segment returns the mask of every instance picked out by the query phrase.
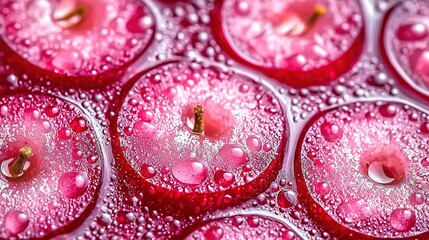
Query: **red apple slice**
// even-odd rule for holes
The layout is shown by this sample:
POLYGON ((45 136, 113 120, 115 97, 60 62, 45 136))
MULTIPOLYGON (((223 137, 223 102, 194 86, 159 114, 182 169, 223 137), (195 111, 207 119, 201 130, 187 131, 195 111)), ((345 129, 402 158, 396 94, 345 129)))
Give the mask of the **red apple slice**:
MULTIPOLYGON (((262 85, 244 76, 230 72, 221 72, 218 68, 205 67, 195 63, 171 63, 154 68, 135 77, 123 91, 122 95, 123 99, 112 128, 114 152, 118 161, 130 170, 131 181, 135 181, 156 202, 157 207, 179 206, 202 209, 227 206, 246 200, 267 188, 277 174, 282 162, 288 135, 286 130, 284 113, 279 102, 271 92, 262 85), (195 117, 197 105, 203 108, 203 124, 195 117), (202 127, 202 131, 196 132, 196 126, 202 127), (264 144, 272 147, 261 148, 264 144)), ((179 212, 177 207, 172 207, 174 211, 179 212)))
POLYGON ((424 162, 429 152, 427 145, 428 133, 428 114, 407 104, 392 102, 361 102, 335 108, 318 114, 310 121, 301 137, 295 167, 301 199, 332 237, 360 239, 389 238, 407 237, 426 239, 429 235, 429 220, 426 216, 429 206, 426 201, 429 183, 427 176, 427 166, 424 162), (327 124, 337 131, 325 131, 327 124))

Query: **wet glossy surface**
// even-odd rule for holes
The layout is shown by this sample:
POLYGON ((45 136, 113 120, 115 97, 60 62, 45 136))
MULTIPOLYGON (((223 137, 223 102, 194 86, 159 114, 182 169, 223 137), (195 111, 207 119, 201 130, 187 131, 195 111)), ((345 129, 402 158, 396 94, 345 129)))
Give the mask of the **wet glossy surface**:
MULTIPOLYGON (((82 111, 80 116, 69 114, 49 103, 37 113, 32 109, 22 111, 25 123, 39 117, 50 119, 65 115, 68 120, 53 128, 56 141, 74 144, 86 139, 94 146, 99 146, 95 154, 65 146, 71 160, 68 171, 47 171, 47 183, 61 200, 44 208, 59 215, 50 215, 53 219, 38 219, 24 208, 9 207, 0 216, 4 237, 16 235, 20 238, 60 234, 59 238, 176 239, 191 238, 224 239, 239 237, 256 240, 261 236, 286 239, 401 238, 428 239, 427 211, 429 195, 427 182, 429 121, 425 78, 426 70, 427 12, 425 0, 362 0, 354 2, 363 10, 357 12, 355 27, 342 24, 346 18, 331 25, 341 27, 335 31, 326 30, 334 43, 337 36, 349 30, 353 32, 336 52, 316 48, 316 53, 335 57, 350 48, 352 54, 339 65, 326 64, 322 72, 307 74, 300 66, 292 72, 269 72, 257 65, 272 64, 268 61, 250 64, 237 58, 250 55, 241 48, 219 38, 216 14, 223 1, 201 0, 187 1, 145 0, 145 5, 153 17, 153 33, 144 33, 133 42, 148 47, 140 54, 126 51, 128 44, 119 44, 117 49, 140 56, 129 63, 120 62, 112 69, 115 77, 106 79, 101 74, 96 85, 63 76, 59 78, 34 55, 27 56, 6 42, 0 42, 0 100, 5 101, 15 94, 50 96, 71 104, 82 111), (205 101, 207 114, 207 131, 203 141, 196 141, 204 151, 187 154, 180 153, 190 138, 199 139, 191 133, 195 122, 192 112, 195 102, 184 104, 191 99, 200 99, 192 94, 192 89, 204 89, 198 93, 205 97, 213 92, 222 96, 221 100, 205 101), (231 120, 240 115, 230 109, 256 109, 262 120, 249 122, 244 129, 231 120), (99 198, 91 198, 92 189, 93 175, 99 180, 99 198), (80 213, 86 204, 72 204, 92 200, 94 211, 80 213), (82 166, 102 166, 95 175, 87 174, 82 166), (232 194, 206 198, 222 189, 233 189, 232 194), (271 170, 267 167, 278 151, 277 168, 271 170), (171 62, 187 63, 172 71, 171 62), (200 86, 194 73, 201 74, 204 84, 200 86), (79 211, 72 215, 62 214, 64 209, 79 211), (178 73, 174 81, 167 76, 172 73, 178 73), (279 147, 281 138, 287 140, 284 147, 279 147), (361 44, 352 44, 354 38, 361 39, 361 44), (27 67, 29 62, 40 66, 27 67), (171 106, 182 107, 172 111, 171 106)), ((306 18, 296 11, 295 17, 285 18, 276 29, 281 33, 288 33, 287 39, 294 45, 305 39, 302 24, 306 18)), ((241 0, 227 1, 237 12, 245 14, 256 9, 241 0)), ((30 161, 29 180, 44 177, 36 173, 47 169, 45 165, 37 166, 30 161)), ((5 17, 10 7, 2 2, 0 6, 0 29, 7 29, 5 17)), ((9 195, 1 188, 2 203, 10 206, 17 199, 28 197, 9 195)), ((330 4, 326 9, 334 9, 337 1, 309 1, 310 13, 317 4, 330 4)), ((0 117, 9 115, 12 104, 21 105, 21 100, 0 106, 0 117)), ((63 61, 56 61, 57 66, 75 68, 74 54, 66 54, 73 64, 63 61)), ((267 54, 269 60, 278 53, 258 48, 251 55, 267 54)), ((255 18, 271 15, 252 13, 252 18, 240 16, 251 25, 255 18)), ((16 35, 1 31, 1 38, 12 41, 16 35)), ((305 62, 301 56, 291 62, 298 65, 305 62)), ((328 20, 319 17, 318 29, 328 20)), ((269 39, 264 37, 259 43, 266 47, 269 39)), ((267 11, 276 10, 276 6, 263 6, 267 11)), ((41 188, 40 193, 49 194, 47 188, 41 188)), ((126 27, 136 30, 139 24, 126 27)), ((49 125, 41 123, 41 131, 49 125)), ((15 158, 5 155, 5 161, 15 158)))

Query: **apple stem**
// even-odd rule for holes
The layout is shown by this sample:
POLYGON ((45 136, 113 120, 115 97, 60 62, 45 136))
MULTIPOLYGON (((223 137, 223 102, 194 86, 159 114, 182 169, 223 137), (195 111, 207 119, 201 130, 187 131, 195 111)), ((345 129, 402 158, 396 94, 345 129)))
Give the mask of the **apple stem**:
POLYGON ((80 16, 84 15, 87 11, 88 10, 84 7, 80 6, 81 7, 78 7, 73 11, 61 17, 60 17, 53 19, 56 21, 67 21, 71 19, 76 16, 80 16))
POLYGON ((200 135, 204 133, 204 111, 202 106, 200 105, 196 105, 194 108, 194 120, 195 118, 194 124, 193 133, 200 135))
POLYGON ((326 12, 326 8, 324 6, 320 5, 316 5, 311 16, 310 16, 306 22, 307 29, 314 25, 317 21, 320 16, 325 14, 326 12))
POLYGON ((19 177, 22 173, 26 162, 33 154, 33 152, 31 148, 29 147, 24 147, 20 149, 20 154, 11 167, 10 165, 9 171, 13 177, 14 178, 19 177))
POLYGON ((290 36, 297 36, 302 35, 309 31, 312 26, 316 23, 320 16, 325 14, 326 12, 326 8, 321 5, 316 5, 311 16, 305 21, 305 23, 300 24, 296 23, 294 24, 296 25, 292 26, 283 33, 282 34, 290 36))

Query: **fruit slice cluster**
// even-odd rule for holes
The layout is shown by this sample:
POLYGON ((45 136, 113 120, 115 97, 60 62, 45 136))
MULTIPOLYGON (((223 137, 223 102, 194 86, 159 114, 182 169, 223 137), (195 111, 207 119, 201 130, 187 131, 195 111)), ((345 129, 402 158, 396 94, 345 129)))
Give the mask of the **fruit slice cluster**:
POLYGON ((140 181, 139 185, 160 201, 166 201, 170 204, 189 205, 190 207, 207 208, 225 206, 245 200, 264 190, 276 176, 282 162, 288 135, 285 124, 285 117, 280 103, 270 91, 260 84, 244 76, 231 72, 224 72, 219 69, 194 63, 171 63, 157 67, 134 78, 123 92, 123 101, 115 119, 113 130, 114 142, 114 151, 118 161, 129 166, 132 172, 138 175, 132 178, 140 181), (203 107, 204 115, 204 133, 195 133, 195 110, 197 106, 203 107))
POLYGON ((47 238, 75 228, 85 219, 94 206, 97 199, 102 177, 102 155, 94 129, 85 114, 75 105, 57 98, 44 95, 32 94, 18 94, 0 98, 0 162, 1 166, 0 181, 0 238, 8 239, 13 237, 26 238, 47 238), (31 148, 32 152, 18 178, 12 175, 11 167, 23 147, 31 148))
POLYGON ((429 118, 427 113, 409 105, 393 102, 361 102, 339 107, 320 113, 311 120, 300 138, 301 145, 297 152, 297 160, 295 166, 301 198, 312 211, 314 217, 321 221, 333 236, 343 237, 366 238, 427 237, 429 229, 428 219, 429 202, 428 160, 429 148, 427 144, 429 131, 429 118))

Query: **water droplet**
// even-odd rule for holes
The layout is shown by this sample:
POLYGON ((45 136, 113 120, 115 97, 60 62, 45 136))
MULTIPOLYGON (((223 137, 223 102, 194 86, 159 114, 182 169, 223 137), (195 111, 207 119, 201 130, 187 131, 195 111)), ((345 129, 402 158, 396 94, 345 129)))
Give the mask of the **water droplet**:
POLYGON ((51 106, 47 106, 44 110, 45 114, 48 116, 53 118, 58 116, 60 112, 59 108, 55 106, 49 105, 51 106))
POLYGON ((224 233, 222 229, 223 228, 221 228, 217 226, 213 226, 206 230, 206 232, 204 234, 205 239, 208 240, 221 240, 223 237, 224 233))
POLYGON ((295 54, 297 55, 292 56, 287 59, 288 67, 289 69, 294 70, 300 70, 307 64, 307 60, 306 57, 300 54, 295 54))
POLYGON ((398 38, 399 39, 403 41, 418 41, 423 39, 427 37, 428 33, 428 29, 427 29, 426 25, 425 25, 421 23, 414 23, 410 24, 406 24, 399 27, 396 34, 398 38))
POLYGON ((426 157, 422 159, 420 163, 421 163, 422 166, 427 167, 429 166, 429 157, 426 157))
POLYGON ((235 10, 238 14, 243 15, 245 15, 249 13, 250 11, 250 5, 248 1, 246 0, 240 0, 235 3, 235 10))
POLYGON ((324 122, 321 126, 320 128, 322 136, 329 142, 333 142, 337 140, 342 138, 343 134, 343 131, 341 127, 336 124, 328 122, 324 122))
POLYGON ((242 165, 248 162, 248 158, 247 155, 241 147, 235 145, 225 144, 219 151, 219 156, 226 162, 233 165, 238 166, 242 165))
POLYGON ((88 129, 87 120, 84 118, 79 116, 72 120, 72 121, 70 125, 72 130, 76 133, 81 133, 87 130, 88 129))
POLYGON ((79 172, 73 171, 75 172, 71 172, 63 173, 59 179, 58 183, 58 187, 61 192, 68 198, 77 198, 81 196, 85 193, 87 189, 89 184, 89 180, 86 174, 79 172))
POLYGON ((148 110, 141 110, 138 115, 138 117, 142 120, 146 122, 151 122, 153 120, 154 116, 153 112, 148 110))
POLYGON ((404 232, 405 231, 409 231, 415 225, 416 221, 416 217, 415 212, 411 209, 406 208, 402 208, 400 209, 396 209, 391 213, 390 220, 390 225, 395 229, 398 231, 404 232))
POLYGON ((325 195, 329 193, 330 191, 330 187, 328 183, 324 182, 318 182, 314 184, 316 193, 320 194, 321 195, 325 195))
POLYGON ((129 224, 135 220, 136 218, 135 214, 131 213, 133 212, 123 211, 119 211, 116 219, 119 224, 129 224))
POLYGON ((280 207, 285 208, 291 207, 292 205, 296 203, 297 199, 296 193, 290 190, 286 190, 288 191, 280 191, 277 198, 278 203, 280 207))
POLYGON ((419 205, 423 204, 425 199, 424 197, 425 196, 420 193, 413 193, 409 196, 409 200, 410 204, 415 205, 419 205))
POLYGON ((266 152, 268 152, 272 150, 272 147, 270 143, 266 143, 265 145, 264 143, 263 150, 266 152))
POLYGON ((249 149, 253 152, 259 152, 262 148, 262 143, 260 139, 254 136, 251 136, 247 138, 246 143, 249 149))
POLYGON ((185 161, 180 161, 173 166, 172 171, 173 176, 179 181, 186 184, 190 184, 197 185, 203 183, 206 178, 207 178, 208 174, 208 170, 206 166, 202 163, 198 161, 194 160, 183 160, 185 161))
POLYGON ((221 170, 220 170, 215 173, 214 179, 216 183, 223 187, 227 187, 234 183, 235 179, 234 175, 228 172, 221 170))
POLYGON ((386 105, 382 105, 379 109, 380 114, 385 117, 388 118, 394 117, 396 115, 396 111, 397 111, 395 106, 390 104, 384 104, 386 105))
POLYGON ((247 223, 248 223, 250 227, 255 227, 253 228, 259 227, 260 223, 259 217, 255 216, 250 216, 247 221, 247 223))
POLYGON ((4 220, 5 228, 10 234, 15 235, 16 235, 22 232, 26 229, 29 224, 29 220, 30 221, 28 217, 24 212, 16 210, 14 210, 7 213, 4 220))
POLYGON ((60 128, 62 129, 58 130, 58 135, 61 140, 67 140, 71 138, 71 134, 72 134, 71 130, 66 128, 60 128))
POLYGON ((154 177, 156 174, 156 172, 155 168, 147 164, 143 164, 141 167, 140 173, 143 177, 147 179, 150 178, 154 177))
POLYGON ((150 138, 154 136, 155 135, 158 128, 154 125, 150 123, 143 121, 137 121, 134 125, 134 132, 138 137, 143 138, 150 138))
POLYGON ((87 161, 89 164, 93 164, 97 162, 98 161, 98 157, 96 156, 89 156, 87 157, 87 161))
POLYGON ((372 211, 369 207, 364 201, 365 200, 352 200, 341 203, 340 205, 339 205, 336 212, 341 219, 347 223, 350 223, 358 221, 363 220, 371 216, 372 212, 372 211))
POLYGON ((0 111, 1 116, 7 116, 8 112, 8 107, 6 106, 1 106, 0 111))

